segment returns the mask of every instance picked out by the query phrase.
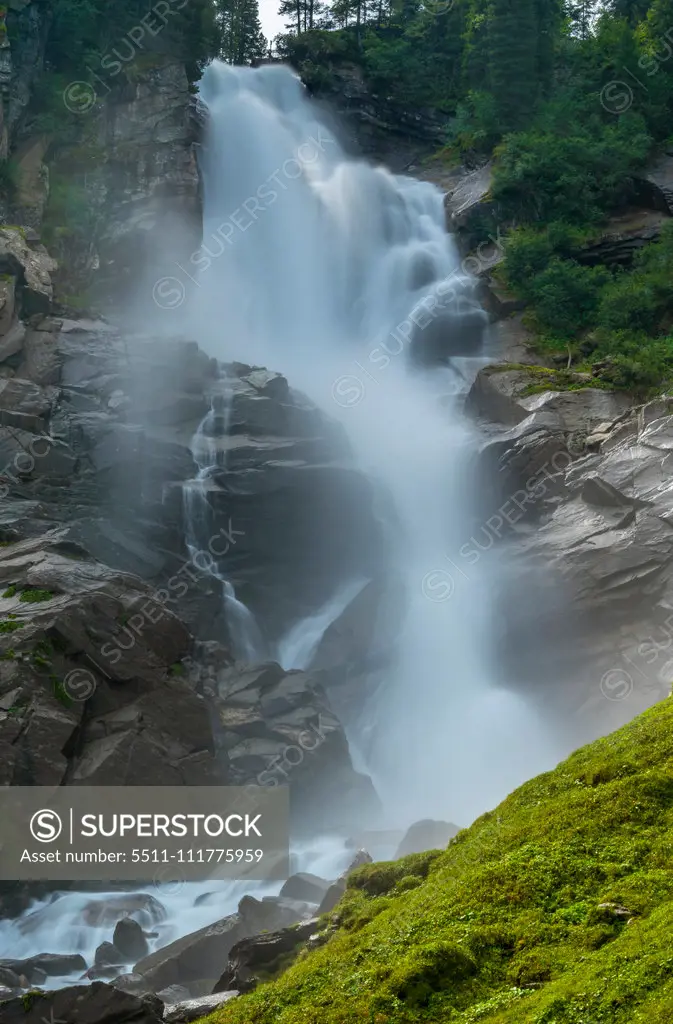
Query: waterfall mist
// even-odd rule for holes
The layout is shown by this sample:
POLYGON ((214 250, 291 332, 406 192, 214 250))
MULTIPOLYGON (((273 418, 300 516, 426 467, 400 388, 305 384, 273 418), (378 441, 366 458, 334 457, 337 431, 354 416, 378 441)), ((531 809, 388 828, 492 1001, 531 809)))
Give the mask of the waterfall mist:
MULTIPOLYGON (((406 610, 391 665, 348 732, 358 760, 372 774, 390 822, 401 824, 429 815, 466 823, 499 800, 519 782, 557 761, 554 745, 531 709, 507 690, 493 662, 491 600, 496 562, 486 554, 471 565, 458 554, 475 528, 473 481, 477 437, 459 413, 466 383, 480 362, 486 318, 474 297, 474 280, 462 271, 455 246, 446 232, 442 194, 431 185, 345 158, 334 135, 322 125, 298 78, 286 67, 235 68, 215 62, 205 74, 201 93, 211 115, 202 160, 204 187, 204 246, 193 258, 195 283, 188 308, 193 334, 216 358, 264 365, 283 374, 346 427, 359 464, 387 493, 391 568, 404 591, 406 610), (451 358, 433 366, 439 338, 451 358)), ((281 645, 279 659, 288 667, 304 667, 329 621, 329 606, 297 625, 281 645)), ((344 603, 336 585, 332 613, 337 616, 344 603)))

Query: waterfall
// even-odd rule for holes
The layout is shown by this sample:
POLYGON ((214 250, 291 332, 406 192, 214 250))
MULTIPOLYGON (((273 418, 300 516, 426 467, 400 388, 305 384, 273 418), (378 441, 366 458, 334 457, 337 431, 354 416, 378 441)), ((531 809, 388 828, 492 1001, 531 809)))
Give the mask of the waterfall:
POLYGON ((231 391, 225 377, 221 377, 211 399, 211 410, 202 420, 192 440, 191 451, 198 470, 197 476, 183 485, 183 497, 186 545, 194 564, 207 558, 205 568, 222 587, 223 602, 234 656, 240 661, 253 662, 263 660, 264 648, 261 632, 251 612, 236 596, 233 584, 223 576, 210 552, 209 539, 212 519, 208 497, 215 473, 226 471, 227 441, 231 407, 231 391))
MULTIPOLYGON (((475 527, 472 483, 478 438, 459 412, 466 381, 484 359, 482 346, 486 317, 475 298, 475 280, 462 270, 454 242, 446 232, 443 195, 432 185, 346 158, 332 131, 325 126, 298 78, 286 67, 237 68, 215 62, 205 73, 201 93, 211 116, 202 162, 204 185, 204 233, 197 281, 190 312, 195 333, 218 359, 245 359, 281 372, 345 425, 361 467, 389 492, 392 518, 401 525, 390 557, 406 591, 407 615, 398 639, 396 661, 349 737, 362 753, 394 824, 430 815, 468 823, 527 777, 556 763, 554 747, 532 710, 504 687, 493 652, 492 595, 497 562, 486 552, 474 563, 460 556, 475 527)), ((331 612, 327 608, 286 637, 280 657, 303 666, 331 612)))

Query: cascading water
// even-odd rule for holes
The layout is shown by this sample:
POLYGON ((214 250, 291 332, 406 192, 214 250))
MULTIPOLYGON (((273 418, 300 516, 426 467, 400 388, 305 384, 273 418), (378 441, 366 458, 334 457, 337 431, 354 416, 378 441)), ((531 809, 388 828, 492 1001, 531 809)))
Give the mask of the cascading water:
MULTIPOLYGON (((260 363, 281 372, 345 424, 362 467, 386 487, 401 527, 393 556, 406 588, 408 605, 396 662, 370 708, 363 710, 363 728, 350 730, 395 824, 432 814, 466 823, 531 774, 554 763, 554 752, 530 710, 502 687, 491 656, 489 573, 494 564, 482 556, 476 566, 456 561, 472 530, 472 478, 476 439, 460 415, 456 395, 463 392, 471 358, 480 357, 474 338, 483 332, 485 318, 474 298, 474 281, 461 270, 456 250, 446 231, 442 195, 434 186, 348 159, 317 114, 298 78, 286 67, 234 68, 216 62, 207 70, 201 91, 210 113, 209 137, 204 152, 204 241, 196 262, 201 273, 190 312, 195 332, 218 358, 260 363), (452 357, 442 369, 422 370, 408 357, 434 351, 440 336, 452 357)), ((305 665, 330 616, 317 613, 293 630, 279 648, 286 664, 305 665)))
POLYGON ((240 661, 253 662, 263 660, 264 646, 261 633, 252 613, 236 596, 233 585, 220 572, 210 552, 209 535, 211 518, 208 498, 214 472, 226 470, 226 445, 231 405, 231 394, 225 377, 219 380, 220 387, 211 398, 211 409, 201 422, 192 441, 191 451, 198 470, 197 476, 183 485, 183 497, 186 545, 195 564, 207 561, 205 568, 221 584, 225 611, 230 633, 230 641, 235 657, 240 661))
MULTIPOLYGON (((189 311, 193 333, 219 360, 237 359, 278 370, 344 423, 361 464, 388 492, 397 536, 390 555, 407 596, 407 608, 393 664, 350 733, 361 766, 371 773, 395 828, 430 814, 466 824, 525 778, 554 764, 557 752, 526 705, 503 689, 491 656, 490 593, 495 562, 486 554, 469 561, 459 555, 473 531, 471 478, 477 440, 459 414, 459 397, 478 351, 474 342, 485 321, 446 229, 442 196, 435 187, 345 158, 338 143, 317 116, 297 78, 285 67, 232 68, 216 62, 206 73, 202 92, 211 114, 204 164, 204 245, 194 264, 195 289, 189 311), (414 369, 408 355, 435 349, 437 338, 447 339, 451 365, 431 370, 414 369)), ((82 926, 81 910, 89 900, 104 901, 104 895, 63 894, 53 903, 38 904, 18 921, 0 922, 0 955, 24 956, 57 946, 60 952, 83 952, 90 963, 97 942, 111 934, 82 926)), ((226 466, 229 396, 225 379, 192 442, 198 475, 183 488, 187 543, 193 557, 206 550, 210 531, 209 492, 214 476, 226 466)), ((157 893, 167 917, 156 924, 159 945, 230 913, 242 894, 241 886, 208 884, 157 893), (214 887, 222 894, 214 904, 195 900, 214 887)), ((355 580, 288 633, 274 654, 287 668, 307 666, 325 630, 362 588, 363 581, 355 580)), ((221 585, 237 657, 251 661, 265 656, 258 626, 217 566, 211 572, 221 585)), ((293 868, 335 878, 351 859, 342 842, 320 841, 297 855, 293 868)), ((240 883, 258 896, 279 889, 240 883)))

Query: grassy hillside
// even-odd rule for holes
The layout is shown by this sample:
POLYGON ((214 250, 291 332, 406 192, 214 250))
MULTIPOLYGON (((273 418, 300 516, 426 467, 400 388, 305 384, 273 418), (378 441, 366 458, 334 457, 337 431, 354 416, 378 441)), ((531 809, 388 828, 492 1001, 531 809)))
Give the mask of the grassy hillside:
POLYGON ((283 976, 207 1018, 213 1024, 400 1024, 410 1022, 485 1022, 491 1024, 670 1024, 673 1014, 673 698, 653 708, 617 732, 578 751, 556 769, 529 782, 453 840, 446 851, 409 857, 399 862, 372 865, 355 873, 338 911, 339 927, 322 947, 303 954, 283 976))

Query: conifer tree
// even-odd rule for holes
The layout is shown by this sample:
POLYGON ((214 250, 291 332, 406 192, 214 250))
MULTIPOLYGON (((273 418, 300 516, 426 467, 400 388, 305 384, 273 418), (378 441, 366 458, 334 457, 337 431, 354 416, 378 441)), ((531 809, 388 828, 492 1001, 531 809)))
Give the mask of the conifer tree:
POLYGON ((268 45, 261 28, 258 0, 217 0, 217 16, 221 34, 221 58, 230 63, 239 65, 250 64, 262 59, 266 56, 268 45))

